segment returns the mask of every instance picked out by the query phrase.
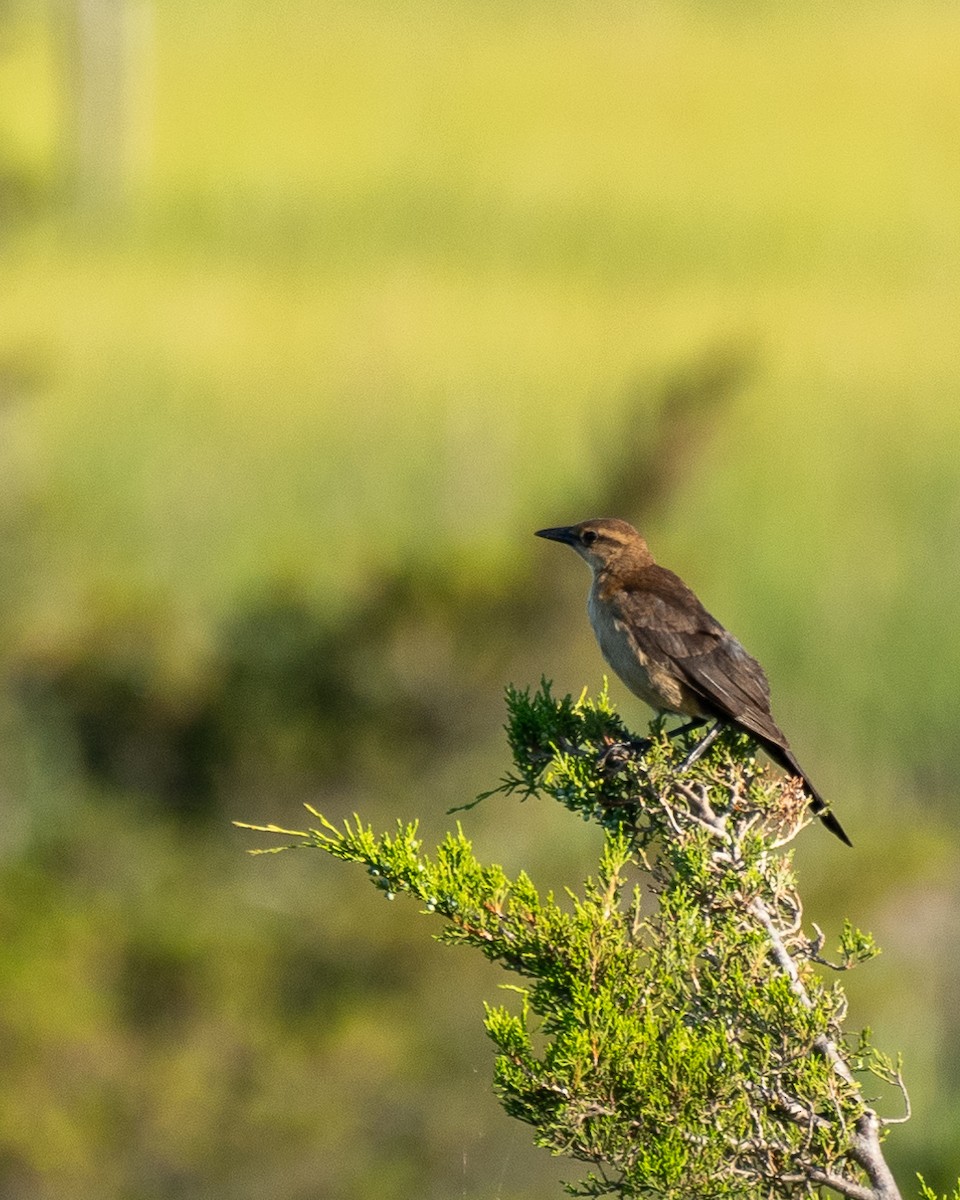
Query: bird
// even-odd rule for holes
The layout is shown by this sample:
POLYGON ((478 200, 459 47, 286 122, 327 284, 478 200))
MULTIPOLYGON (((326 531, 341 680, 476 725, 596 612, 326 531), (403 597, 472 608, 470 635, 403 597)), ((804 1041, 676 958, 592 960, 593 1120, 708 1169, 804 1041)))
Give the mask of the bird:
POLYGON ((589 565, 593 577, 586 608, 604 659, 627 687, 657 712, 679 714, 692 718, 685 730, 713 721, 714 725, 684 764, 688 766, 710 745, 726 724, 750 734, 776 764, 803 781, 812 811, 833 834, 850 847, 849 837, 797 760, 788 741, 771 714, 769 682, 761 666, 706 608, 679 576, 655 562, 644 537, 630 524, 618 518, 595 518, 573 525, 537 530, 536 536, 571 546, 589 565))

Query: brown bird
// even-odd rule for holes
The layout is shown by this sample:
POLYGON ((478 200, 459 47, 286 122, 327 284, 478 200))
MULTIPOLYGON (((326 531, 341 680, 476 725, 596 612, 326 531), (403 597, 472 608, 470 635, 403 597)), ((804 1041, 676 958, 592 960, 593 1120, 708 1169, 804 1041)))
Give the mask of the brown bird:
POLYGON ((689 587, 674 573, 656 564, 644 538, 627 522, 613 518, 599 518, 571 526, 538 530, 536 535, 572 546, 592 569, 593 580, 588 600, 588 613, 604 658, 630 690, 657 711, 682 714, 693 719, 688 729, 712 720, 716 723, 687 760, 687 766, 703 753, 725 724, 731 724, 753 736, 773 761, 790 774, 801 777, 809 794, 811 808, 829 830, 848 845, 853 845, 796 759, 787 740, 771 715, 769 685, 763 669, 704 607, 689 587))

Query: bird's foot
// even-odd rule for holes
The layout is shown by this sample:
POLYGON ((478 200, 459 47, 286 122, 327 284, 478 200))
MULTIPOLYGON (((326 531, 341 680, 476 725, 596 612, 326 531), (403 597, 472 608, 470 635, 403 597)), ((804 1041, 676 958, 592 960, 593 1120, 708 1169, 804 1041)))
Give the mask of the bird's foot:
POLYGON ((627 762, 643 756, 652 745, 651 739, 645 738, 633 738, 620 741, 605 741, 605 746, 597 761, 598 768, 603 772, 615 773, 623 768, 627 762))

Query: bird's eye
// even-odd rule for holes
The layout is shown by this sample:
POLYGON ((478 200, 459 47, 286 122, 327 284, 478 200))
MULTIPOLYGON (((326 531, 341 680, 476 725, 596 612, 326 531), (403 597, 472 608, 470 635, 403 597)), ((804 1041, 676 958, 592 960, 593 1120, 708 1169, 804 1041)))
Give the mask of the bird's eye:
POLYGON ((588 547, 593 545, 598 540, 598 533, 594 530, 588 529, 581 532, 580 539, 582 544, 588 547))

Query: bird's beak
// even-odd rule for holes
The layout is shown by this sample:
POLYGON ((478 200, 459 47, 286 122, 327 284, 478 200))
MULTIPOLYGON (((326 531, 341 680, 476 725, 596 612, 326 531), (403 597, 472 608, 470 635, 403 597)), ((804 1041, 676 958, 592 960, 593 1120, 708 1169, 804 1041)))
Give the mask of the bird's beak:
POLYGON ((535 532, 535 536, 563 543, 573 546, 577 539, 576 528, 567 526, 543 529, 535 532))

